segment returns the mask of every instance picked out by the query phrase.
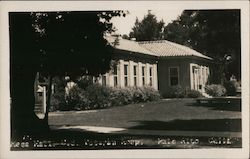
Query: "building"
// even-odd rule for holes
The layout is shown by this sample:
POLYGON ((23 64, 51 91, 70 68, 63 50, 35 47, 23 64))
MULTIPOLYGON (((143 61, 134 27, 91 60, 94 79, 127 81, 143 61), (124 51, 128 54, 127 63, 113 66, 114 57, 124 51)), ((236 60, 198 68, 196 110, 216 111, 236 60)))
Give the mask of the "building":
MULTIPOLYGON (((123 88, 128 87, 142 87, 144 86, 151 87, 159 91, 163 97, 167 95, 173 86, 180 86, 186 90, 190 90, 190 89, 199 91, 205 95, 205 87, 210 73, 209 66, 212 60, 213 59, 200 53, 185 46, 174 43, 166 40, 137 42, 132 40, 128 40, 111 36, 105 37, 111 45, 115 48, 112 65, 112 69, 108 72, 100 76, 93 79, 96 82, 106 86, 123 88)), ((41 83, 36 79, 35 88, 36 105, 35 109, 36 113, 44 113, 46 106, 46 93, 48 80, 41 83)), ((66 93, 74 84, 73 82, 69 82, 66 88, 66 93)), ((51 91, 54 92, 54 86, 51 91)))
POLYGON ((132 40, 128 40, 111 36, 105 38, 112 44, 115 49, 114 54, 114 60, 116 63, 111 71, 103 75, 96 80, 101 84, 113 87, 133 87, 150 86, 159 91, 163 96, 168 93, 168 92, 172 86, 180 86, 185 89, 191 89, 199 91, 203 93, 205 92, 204 88, 208 80, 210 70, 209 69, 209 65, 213 59, 185 46, 174 43, 166 40, 154 41, 137 42, 132 40))

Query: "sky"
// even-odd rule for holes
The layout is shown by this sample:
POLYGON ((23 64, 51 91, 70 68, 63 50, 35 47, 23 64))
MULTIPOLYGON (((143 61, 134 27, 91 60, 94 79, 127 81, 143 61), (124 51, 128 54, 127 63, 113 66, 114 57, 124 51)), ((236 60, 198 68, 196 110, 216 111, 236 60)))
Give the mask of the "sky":
MULTIPOLYGON (((136 10, 128 10, 129 12, 130 13, 125 16, 127 17, 114 17, 112 20, 114 26, 117 30, 116 33, 121 35, 126 34, 128 35, 134 25, 137 16, 140 21, 141 21, 146 14, 147 16, 148 10, 146 9, 140 9, 136 10)), ((156 15, 158 21, 162 20, 165 22, 165 26, 173 20, 177 19, 178 16, 182 13, 183 9, 173 8, 169 8, 171 9, 163 10, 165 9, 157 10, 151 10, 150 12, 155 15, 156 15)))

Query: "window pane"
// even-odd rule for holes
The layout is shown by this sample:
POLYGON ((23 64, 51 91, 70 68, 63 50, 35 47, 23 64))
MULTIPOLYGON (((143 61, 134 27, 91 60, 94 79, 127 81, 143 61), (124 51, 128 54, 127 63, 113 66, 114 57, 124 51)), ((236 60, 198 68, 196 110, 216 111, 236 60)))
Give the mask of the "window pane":
POLYGON ((152 77, 150 77, 149 81, 150 79, 150 81, 149 85, 152 86, 152 77))
POLYGON ((118 80, 117 76, 114 76, 114 86, 117 86, 118 84, 118 80))
POLYGON ((152 76, 152 66, 151 68, 150 66, 149 71, 150 76, 152 76))
POLYGON ((128 75, 128 65, 124 65, 124 75, 128 75))
POLYGON ((137 77, 134 77, 134 86, 137 86, 137 77))
POLYGON ((137 73, 137 66, 134 66, 134 74, 136 77, 137 73))
POLYGON ((146 67, 142 66, 142 76, 146 75, 145 74, 145 68, 146 67))
POLYGON ((142 84, 145 85, 145 77, 142 77, 142 84))
POLYGON ((170 76, 178 76, 178 69, 176 68, 170 68, 170 76))
POLYGON ((124 85, 127 86, 128 86, 128 78, 126 76, 124 79, 124 85))
POLYGON ((115 65, 113 69, 114 69, 114 75, 117 75, 117 66, 115 65))

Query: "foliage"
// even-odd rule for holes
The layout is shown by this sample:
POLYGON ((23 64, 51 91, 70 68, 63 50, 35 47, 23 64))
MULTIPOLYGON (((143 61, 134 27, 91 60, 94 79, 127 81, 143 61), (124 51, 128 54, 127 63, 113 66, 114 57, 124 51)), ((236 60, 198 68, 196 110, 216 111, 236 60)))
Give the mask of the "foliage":
POLYGON ((241 47, 240 36, 240 10, 185 10, 178 19, 167 25, 164 29, 164 38, 171 41, 188 46, 196 50, 214 58, 217 63, 216 65, 217 69, 215 69, 214 76, 215 78, 213 82, 220 81, 224 78, 230 79, 228 78, 233 74, 238 78, 240 78, 241 73, 240 69, 241 65, 241 58, 240 51, 241 53, 240 45, 241 47))
POLYGON ((169 87, 168 91, 169 92, 165 94, 162 96, 169 98, 183 98, 185 95, 185 90, 179 85, 175 86, 173 86, 169 87))
MULTIPOLYGON (((72 12, 69 11, 65 12, 10 12, 9 17, 10 43, 10 67, 11 71, 10 78, 10 93, 12 101, 11 115, 13 132, 20 131, 31 131, 36 130, 35 126, 38 128, 45 127, 49 128, 47 122, 41 122, 34 113, 34 81, 38 71, 43 76, 51 78, 57 76, 70 76, 71 79, 86 74, 96 75, 97 74, 103 73, 110 69, 110 62, 113 49, 104 38, 105 33, 113 31, 113 26, 109 19, 115 16, 124 16, 124 12, 120 11, 102 11, 72 12), (38 124, 39 122, 42 126, 38 124)), ((50 94, 51 90, 47 93, 50 94)))
POLYGON ((202 95, 199 91, 195 90, 187 90, 186 93, 186 97, 191 98, 195 98, 202 97, 202 95))
POLYGON ((93 84, 83 89, 76 85, 71 89, 70 88, 69 93, 70 94, 66 95, 65 101, 66 105, 59 108, 57 109, 60 110, 77 110, 96 109, 100 109, 115 106, 127 105, 128 104, 144 102, 155 101, 160 99, 160 95, 157 91, 152 88, 148 87, 138 88, 134 87, 128 88, 113 88, 97 84, 93 84))
POLYGON ((60 108, 64 107, 66 105, 65 100, 65 92, 66 80, 63 78, 56 77, 53 79, 54 91, 54 92, 52 96, 51 97, 51 104, 50 111, 58 110, 60 108))
POLYGON ((226 90, 225 87, 219 84, 210 84, 212 85, 207 85, 205 88, 206 93, 209 95, 214 96, 212 97, 217 97, 224 96, 226 94, 226 90))
POLYGON ((237 90, 237 82, 235 81, 225 81, 224 84, 224 86, 226 90, 226 94, 230 96, 234 96, 238 93, 236 92, 237 90))
POLYGON ((134 27, 133 27, 131 32, 129 33, 129 37, 132 38, 136 38, 137 41, 146 41, 162 39, 163 37, 163 30, 164 24, 163 20, 162 20, 158 22, 156 16, 148 12, 149 13, 145 16, 144 17, 142 21, 138 21, 140 20, 137 18, 136 19, 134 27))

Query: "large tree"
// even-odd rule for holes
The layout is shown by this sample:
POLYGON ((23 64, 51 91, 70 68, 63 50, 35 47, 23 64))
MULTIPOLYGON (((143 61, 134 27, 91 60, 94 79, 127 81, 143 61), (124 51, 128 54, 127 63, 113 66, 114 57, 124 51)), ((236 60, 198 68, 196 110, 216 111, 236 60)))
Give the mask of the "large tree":
POLYGON ((26 12, 9 14, 10 24, 10 55, 11 59, 10 63, 11 73, 10 71, 11 89, 11 123, 12 133, 30 133, 35 130, 39 131, 43 128, 48 127, 47 119, 45 120, 39 120, 34 112, 35 99, 34 96, 34 82, 38 72, 43 76, 47 77, 51 80, 53 76, 69 76, 73 78, 80 75, 89 74, 94 75, 105 72, 109 69, 112 51, 112 47, 107 42, 104 38, 104 33, 113 31, 110 19, 114 16, 122 15, 124 13, 120 11, 113 11, 103 12, 48 12, 34 13, 26 12))
POLYGON ((162 20, 158 22, 156 16, 149 11, 147 15, 141 20, 143 21, 139 21, 139 20, 137 17, 136 19, 134 27, 133 27, 131 32, 129 33, 129 37, 131 38, 135 38, 137 42, 138 41, 143 41, 158 40, 163 38, 163 34, 164 24, 163 20, 162 20))
POLYGON ((178 19, 167 25, 164 29, 164 38, 168 40, 182 44, 191 47, 196 50, 214 58, 216 62, 215 69, 214 68, 216 75, 212 77, 218 77, 212 81, 219 82, 226 77, 228 80, 231 75, 235 75, 239 79, 241 79, 241 58, 240 23, 240 10, 185 10, 178 19))

